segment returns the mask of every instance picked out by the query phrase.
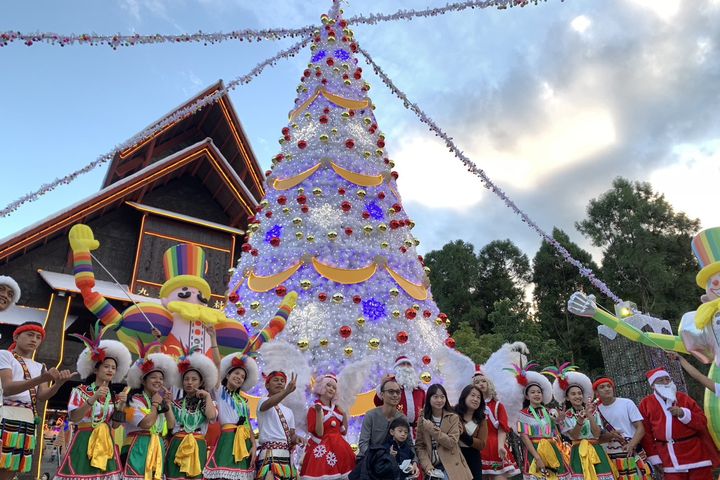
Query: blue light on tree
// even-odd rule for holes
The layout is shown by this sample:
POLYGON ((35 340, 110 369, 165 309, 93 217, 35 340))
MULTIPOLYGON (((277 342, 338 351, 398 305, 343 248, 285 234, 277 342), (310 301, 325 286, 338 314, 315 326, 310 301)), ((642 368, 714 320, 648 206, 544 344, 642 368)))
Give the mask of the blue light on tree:
POLYGON ((385 304, 373 298, 371 298, 362 302, 363 308, 363 312, 366 317, 374 321, 379 319, 385 317, 386 313, 385 308, 385 304))

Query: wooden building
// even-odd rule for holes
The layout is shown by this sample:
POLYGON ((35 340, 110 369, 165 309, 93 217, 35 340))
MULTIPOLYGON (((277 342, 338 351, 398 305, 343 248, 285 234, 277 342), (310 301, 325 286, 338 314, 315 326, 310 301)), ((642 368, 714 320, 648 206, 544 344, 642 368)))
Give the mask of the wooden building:
MULTIPOLYGON (((131 304, 128 293, 137 301, 153 301, 163 281, 162 255, 166 248, 179 243, 190 242, 203 247, 207 255, 208 265, 207 279, 212 289, 211 305, 222 306, 230 269, 236 263, 248 218, 254 215, 257 204, 264 195, 264 177, 229 98, 224 95, 219 101, 165 128, 152 137, 115 155, 99 191, 76 204, 62 209, 45 219, 0 241, 0 274, 12 276, 21 285, 22 293, 19 305, 0 314, 1 349, 9 345, 14 324, 33 319, 45 323, 47 335, 35 358, 50 367, 74 369, 77 357, 83 347, 79 341, 67 337, 68 333, 87 332, 96 319, 85 307, 72 275, 72 257, 67 237, 70 227, 78 223, 89 224, 100 243, 100 248, 93 252, 98 291, 113 302, 120 312, 131 304)), ((70 388, 64 388, 48 407, 64 409, 70 388)), ((218 82, 177 109, 221 88, 223 83, 218 82)))

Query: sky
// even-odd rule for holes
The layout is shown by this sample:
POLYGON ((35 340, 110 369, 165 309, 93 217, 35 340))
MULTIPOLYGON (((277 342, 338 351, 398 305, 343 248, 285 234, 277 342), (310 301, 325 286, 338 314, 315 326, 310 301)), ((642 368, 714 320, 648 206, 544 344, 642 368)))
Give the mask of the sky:
MULTIPOLYGON (((617 176, 650 183, 678 210, 700 220, 703 227, 720 226, 716 189, 720 178, 720 29, 720 0, 551 0, 523 8, 471 10, 431 18, 352 27, 358 41, 412 101, 418 103, 495 182, 547 232, 559 226, 584 248, 592 249, 573 224, 584 219, 587 203, 609 189, 617 176)), ((218 80, 230 81, 296 40, 253 43, 227 42, 215 45, 167 44, 121 48, 11 44, 0 50, 0 165, 2 172, 0 207, 50 181, 89 163, 218 80)), ((387 134, 386 148, 397 165, 402 203, 417 225, 413 233, 421 240, 420 251, 425 253, 459 238, 480 248, 492 240, 510 238, 532 258, 540 245, 540 238, 486 188, 399 102, 361 60, 380 127, 387 134)), ((319 23, 319 16, 329 8, 330 0, 195 0, 42 1, 0 2, 0 31, 120 34, 217 32, 248 28, 295 27, 319 23)), ((295 86, 310 56, 307 49, 231 93, 231 98, 263 170, 268 167, 295 96, 295 86)), ((0 219, 1 239, 98 191, 107 165, 0 219)), ((348 0, 344 7, 346 16, 443 6, 444 0, 348 0)))

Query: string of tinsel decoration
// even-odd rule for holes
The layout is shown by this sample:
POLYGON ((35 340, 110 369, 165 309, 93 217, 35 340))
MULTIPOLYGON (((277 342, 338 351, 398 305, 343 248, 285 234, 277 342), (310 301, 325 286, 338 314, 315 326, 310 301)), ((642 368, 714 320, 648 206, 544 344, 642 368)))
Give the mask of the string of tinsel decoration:
POLYGON ((205 45, 219 43, 225 41, 245 41, 249 42, 265 40, 275 40, 309 35, 318 27, 311 25, 292 29, 281 28, 257 30, 253 29, 236 30, 231 32, 204 33, 200 31, 192 34, 183 34, 169 35, 161 34, 143 35, 137 34, 125 35, 74 34, 67 35, 49 32, 26 33, 10 31, 0 33, 0 48, 14 42, 22 42, 27 46, 44 43, 61 47, 75 45, 88 45, 92 46, 107 45, 114 49, 139 45, 167 43, 201 43, 205 45))
POLYGON ((42 196, 62 185, 66 185, 72 182, 78 177, 91 171, 109 161, 119 152, 131 147, 149 138, 167 126, 183 119, 208 105, 216 102, 230 91, 243 84, 248 84, 261 73, 266 67, 275 65, 279 60, 288 58, 295 55, 310 42, 312 37, 308 37, 288 48, 261 62, 246 74, 236 78, 220 89, 199 99, 192 103, 176 111, 117 146, 111 151, 100 156, 94 161, 79 169, 65 176, 45 184, 36 190, 21 197, 10 203, 0 211, 0 218, 7 216, 24 204, 33 202, 42 196))
MULTIPOLYGON (((27 46, 43 43, 57 46, 88 45, 92 46, 107 45, 116 50, 120 47, 128 47, 140 45, 167 43, 190 43, 215 44, 227 41, 250 41, 275 40, 308 35, 320 26, 308 25, 303 27, 294 28, 250 29, 237 30, 226 33, 221 32, 207 33, 200 31, 190 34, 180 34, 172 35, 160 34, 142 35, 138 34, 128 35, 104 35, 84 33, 68 35, 48 32, 25 33, 14 31, 0 32, 0 48, 15 42, 22 42, 27 46)), ((347 19, 349 25, 366 24, 373 25, 383 22, 436 16, 468 9, 482 9, 494 7, 501 9, 545 2, 548 0, 469 0, 447 4, 443 7, 429 8, 421 10, 406 9, 390 14, 372 14, 355 16, 347 19)), ((334 3, 331 12, 331 17, 336 17, 340 4, 334 3)))
POLYGON ((417 104, 410 101, 405 93, 401 91, 363 48, 358 47, 358 51, 364 56, 366 61, 389 89, 402 101, 405 108, 411 110, 435 135, 443 140, 447 148, 464 164, 468 171, 480 178, 485 187, 502 200, 516 215, 559 253, 565 261, 575 266, 581 275, 588 279, 593 286, 616 303, 623 301, 606 284, 596 277, 594 272, 572 256, 570 252, 555 239, 543 230, 528 214, 518 207, 510 197, 488 177, 489 176, 461 151, 450 136, 437 125, 417 104))

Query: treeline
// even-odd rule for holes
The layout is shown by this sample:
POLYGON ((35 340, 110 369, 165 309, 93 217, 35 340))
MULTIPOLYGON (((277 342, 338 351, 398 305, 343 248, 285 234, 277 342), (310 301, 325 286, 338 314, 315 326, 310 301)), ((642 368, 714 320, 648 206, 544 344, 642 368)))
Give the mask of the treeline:
MULTIPOLYGON (((600 373, 604 367, 594 320, 577 317, 567 311, 567 299, 576 289, 596 294, 599 304, 613 311, 612 302, 599 293, 545 241, 531 261, 510 239, 493 241, 476 251, 473 245, 459 239, 425 255, 435 301, 451 320, 450 328, 458 349, 480 364, 504 342, 524 341, 532 351, 531 357, 543 366, 569 361, 590 374, 600 373)), ((671 321, 675 332, 682 313, 698 308, 702 292, 694 282, 698 267, 690 248, 691 237, 701 229, 700 222, 674 210, 662 194, 653 191, 651 185, 617 178, 609 191, 588 203, 585 219, 576 222, 575 228, 602 252, 601 266, 596 264, 589 253, 572 242, 564 231, 555 228, 551 235, 575 257, 590 268, 621 298, 635 302, 640 310, 671 321)))

